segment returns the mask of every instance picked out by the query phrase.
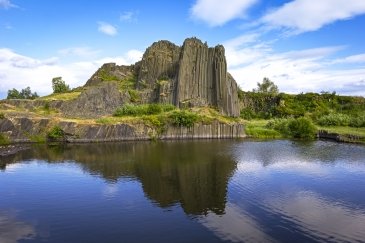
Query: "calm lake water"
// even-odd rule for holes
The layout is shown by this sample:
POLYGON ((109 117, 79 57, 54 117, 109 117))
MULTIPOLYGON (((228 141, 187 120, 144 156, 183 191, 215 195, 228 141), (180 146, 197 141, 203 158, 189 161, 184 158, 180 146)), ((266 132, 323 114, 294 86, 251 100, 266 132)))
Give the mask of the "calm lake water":
POLYGON ((140 142, 57 146, 37 146, 0 161, 0 242, 212 242, 230 241, 239 242, 312 242, 365 241, 365 146, 318 141, 312 142, 274 141, 212 140, 203 141, 140 142))

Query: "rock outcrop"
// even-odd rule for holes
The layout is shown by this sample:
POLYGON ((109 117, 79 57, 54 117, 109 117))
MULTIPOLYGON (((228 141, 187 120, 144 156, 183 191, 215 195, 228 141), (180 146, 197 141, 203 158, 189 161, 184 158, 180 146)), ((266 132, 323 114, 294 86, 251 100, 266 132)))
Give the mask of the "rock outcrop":
POLYGON ((99 124, 79 123, 71 121, 59 121, 48 118, 24 118, 0 119, 0 133, 5 135, 13 142, 31 142, 40 137, 46 138, 47 133, 52 127, 57 126, 61 128, 64 133, 63 141, 70 142, 95 142, 118 141, 161 139, 193 139, 202 138, 206 139, 215 138, 240 138, 245 136, 243 125, 238 123, 230 124, 221 123, 216 120, 210 124, 197 123, 190 128, 178 126, 168 126, 162 132, 155 127, 144 124, 143 122, 131 124, 111 124, 109 125, 99 124))
POLYGON ((130 99, 128 92, 120 92, 118 89, 118 84, 115 82, 101 82, 98 86, 94 86, 90 87, 81 93, 79 97, 76 99, 68 102, 64 102, 60 108, 63 113, 64 114, 69 117, 98 117, 112 114, 120 105, 129 101, 130 99))
POLYGON ((179 67, 177 83, 177 90, 175 104, 181 106, 186 103, 193 106, 204 106, 204 105, 217 107, 222 114, 233 116, 239 116, 237 85, 231 75, 227 73, 227 66, 224 47, 219 45, 214 48, 210 48, 199 40, 195 38, 186 39, 182 48, 179 63, 179 67))
POLYGON ((143 56, 141 61, 132 66, 118 66, 112 63, 105 64, 87 81, 86 86, 100 85, 104 81, 119 81, 123 82, 124 80, 134 78, 135 83, 134 87, 141 95, 140 103, 168 103, 173 104, 179 107, 186 107, 207 106, 216 107, 222 114, 235 117, 239 116, 239 104, 237 90, 237 84, 233 78, 227 71, 227 66, 224 47, 221 45, 211 48, 196 38, 189 38, 184 41, 182 48, 168 41, 161 41, 153 43, 146 51, 143 56))

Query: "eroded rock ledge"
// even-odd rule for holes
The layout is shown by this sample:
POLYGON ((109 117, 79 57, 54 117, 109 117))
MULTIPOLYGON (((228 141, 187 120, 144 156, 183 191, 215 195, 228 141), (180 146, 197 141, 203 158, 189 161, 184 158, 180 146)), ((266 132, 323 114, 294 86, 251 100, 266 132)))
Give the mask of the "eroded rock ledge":
POLYGON ((190 128, 170 125, 166 126, 163 130, 142 123, 128 124, 114 124, 110 125, 96 124, 85 124, 69 121, 59 121, 46 118, 23 118, 0 119, 0 132, 7 135, 11 142, 35 142, 47 136, 47 132, 54 126, 59 126, 64 133, 63 137, 58 140, 68 142, 96 142, 117 141, 140 140, 165 139, 191 139, 204 138, 208 139, 215 138, 239 138, 244 137, 244 126, 238 123, 230 124, 226 124, 215 121, 209 124, 197 123, 190 128))

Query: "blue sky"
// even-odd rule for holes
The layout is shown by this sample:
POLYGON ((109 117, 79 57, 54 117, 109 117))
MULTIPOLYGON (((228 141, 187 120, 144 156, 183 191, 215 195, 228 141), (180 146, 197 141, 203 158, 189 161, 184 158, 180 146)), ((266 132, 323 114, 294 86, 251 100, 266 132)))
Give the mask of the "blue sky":
POLYGON ((28 86, 42 95, 51 93, 51 78, 61 76, 72 87, 83 85, 92 74, 105 62, 115 62, 119 64, 130 64, 139 60, 147 47, 156 41, 164 39, 181 45, 185 38, 195 36, 213 46, 220 43, 225 46, 229 70, 243 90, 252 90, 264 77, 268 77, 276 83, 281 91, 292 93, 308 92, 335 91, 340 94, 365 96, 365 44, 365 0, 279 0, 275 1, 253 0, 193 0, 177 1, 157 0, 153 1, 131 0, 78 0, 74 1, 58 0, 47 1, 27 0, 0 0, 0 98, 5 98, 8 90, 12 88, 22 89, 28 86))

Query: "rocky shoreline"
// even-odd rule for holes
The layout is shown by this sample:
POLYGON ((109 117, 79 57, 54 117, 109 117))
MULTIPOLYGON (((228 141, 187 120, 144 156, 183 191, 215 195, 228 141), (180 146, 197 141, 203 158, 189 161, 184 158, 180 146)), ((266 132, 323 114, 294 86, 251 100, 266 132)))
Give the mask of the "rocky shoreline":
POLYGON ((363 136, 354 135, 350 134, 344 134, 332 133, 325 130, 319 130, 317 134, 317 138, 327 140, 335 141, 341 143, 353 143, 364 144, 365 142, 365 137, 363 136))
POLYGON ((31 147, 27 144, 9 144, 11 145, 6 145, 0 146, 0 157, 3 157, 12 155, 17 153, 21 151, 29 149, 31 147))

